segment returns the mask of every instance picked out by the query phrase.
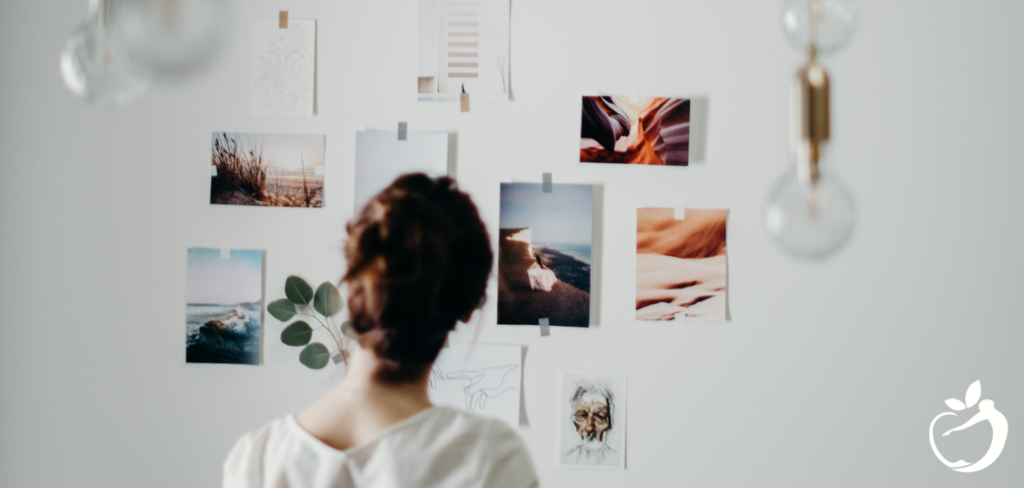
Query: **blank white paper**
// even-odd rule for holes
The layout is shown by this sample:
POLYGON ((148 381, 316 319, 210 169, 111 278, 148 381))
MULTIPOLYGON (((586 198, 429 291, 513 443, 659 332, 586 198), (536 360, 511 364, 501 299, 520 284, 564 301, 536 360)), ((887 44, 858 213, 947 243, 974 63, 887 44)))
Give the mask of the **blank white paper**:
POLYGON ((448 172, 448 134, 443 132, 407 132, 407 140, 399 141, 397 131, 357 131, 354 204, 356 214, 376 194, 391 184, 398 176, 408 173, 422 172, 431 177, 447 176, 448 172))
POLYGON ((316 41, 316 20, 289 20, 287 29, 281 29, 277 20, 253 20, 252 47, 251 113, 255 116, 311 117, 314 113, 316 41))
POLYGON ((436 404, 450 406, 481 415, 500 418, 514 428, 519 426, 522 368, 522 348, 518 345, 469 344, 454 343, 442 350, 431 372, 428 390, 431 401, 436 404))

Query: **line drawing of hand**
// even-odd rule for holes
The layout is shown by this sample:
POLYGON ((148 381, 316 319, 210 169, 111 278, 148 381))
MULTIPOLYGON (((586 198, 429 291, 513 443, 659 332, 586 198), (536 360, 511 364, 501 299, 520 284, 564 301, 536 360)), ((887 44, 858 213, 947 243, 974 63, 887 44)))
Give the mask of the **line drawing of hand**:
POLYGON ((437 381, 444 380, 444 376, 440 368, 439 368, 436 363, 432 365, 431 372, 428 379, 428 388, 433 389, 437 389, 437 381))
POLYGON ((470 410, 478 409, 483 410, 487 399, 496 397, 510 390, 518 390, 512 386, 503 387, 506 378, 511 371, 519 366, 515 364, 492 367, 474 371, 458 371, 446 374, 444 378, 466 380, 470 382, 463 390, 466 395, 466 408, 470 410))

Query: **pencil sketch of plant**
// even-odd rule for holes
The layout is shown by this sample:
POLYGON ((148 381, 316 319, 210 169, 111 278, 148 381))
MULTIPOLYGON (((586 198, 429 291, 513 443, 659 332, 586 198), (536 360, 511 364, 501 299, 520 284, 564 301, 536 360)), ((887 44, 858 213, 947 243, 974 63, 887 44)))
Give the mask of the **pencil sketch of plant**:
POLYGON ((312 116, 315 52, 315 23, 294 21, 285 29, 273 29, 262 46, 259 39, 254 39, 254 62, 253 73, 254 105, 253 110, 255 115, 288 116, 312 116))

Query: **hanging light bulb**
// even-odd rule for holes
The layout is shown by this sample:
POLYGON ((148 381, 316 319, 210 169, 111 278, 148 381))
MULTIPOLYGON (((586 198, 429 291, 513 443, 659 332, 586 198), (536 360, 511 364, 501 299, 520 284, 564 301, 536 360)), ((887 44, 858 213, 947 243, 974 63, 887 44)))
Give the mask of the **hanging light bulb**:
POLYGON ((145 66, 162 78, 173 78, 191 74, 209 65, 220 51, 230 26, 229 6, 227 0, 108 0, 110 4, 110 26, 129 54, 139 64, 145 66))
POLYGON ((122 44, 109 34, 107 0, 90 0, 87 21, 78 28, 69 38, 61 55, 60 64, 62 76, 66 86, 73 94, 94 105, 109 107, 128 102, 145 92, 151 82, 151 73, 146 69, 132 62, 122 44))
POLYGON ((856 212, 852 198, 828 161, 828 142, 830 138, 830 84, 827 72, 817 61, 818 52, 834 52, 848 41, 856 22, 856 7, 852 0, 787 0, 782 22, 792 42, 807 49, 809 61, 796 74, 790 87, 790 147, 793 164, 772 190, 765 208, 765 223, 767 232, 777 244, 792 255, 803 258, 822 258, 838 250, 850 238, 856 219, 856 212))

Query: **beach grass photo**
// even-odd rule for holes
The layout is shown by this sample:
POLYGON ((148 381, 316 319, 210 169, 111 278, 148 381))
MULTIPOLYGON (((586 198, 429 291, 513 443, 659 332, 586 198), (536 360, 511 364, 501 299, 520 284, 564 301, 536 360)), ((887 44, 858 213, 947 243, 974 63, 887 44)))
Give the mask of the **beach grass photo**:
POLYGON ((201 363, 260 364, 263 291, 263 252, 258 250, 232 250, 224 254, 220 249, 202 248, 188 249, 186 281, 186 363, 201 363))
POLYGON ((645 98, 633 103, 628 97, 616 96, 583 96, 582 105, 580 163, 605 163, 649 165, 687 166, 689 161, 690 115, 690 100, 674 98, 645 98))
POLYGON ((319 135, 212 133, 211 144, 213 170, 211 180, 210 203, 217 205, 300 207, 318 208, 323 206, 325 136, 319 135))
POLYGON ((687 320, 721 322, 726 320, 727 294, 727 277, 726 232, 728 211, 713 209, 685 209, 685 219, 676 220, 674 208, 642 208, 637 210, 636 299, 636 320, 674 320, 678 314, 684 314, 687 320))
POLYGON ((544 192, 542 184, 522 183, 502 183, 500 199, 498 274, 498 323, 506 325, 538 325, 541 318, 548 319, 550 325, 581 327, 590 327, 590 309, 591 250, 593 234, 593 188, 589 185, 554 184, 549 192, 544 192))

